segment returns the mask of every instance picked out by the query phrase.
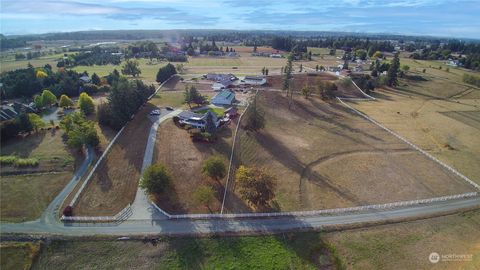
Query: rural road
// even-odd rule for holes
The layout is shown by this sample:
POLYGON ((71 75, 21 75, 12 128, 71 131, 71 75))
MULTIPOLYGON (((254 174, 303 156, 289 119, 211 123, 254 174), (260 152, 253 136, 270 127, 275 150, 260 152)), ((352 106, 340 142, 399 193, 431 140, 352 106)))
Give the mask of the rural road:
POLYGON ((1 233, 50 234, 80 236, 104 234, 105 235, 119 235, 164 234, 187 235, 213 233, 230 233, 234 232, 253 233, 262 233, 310 229, 321 229, 328 226, 347 225, 376 222, 391 221, 406 219, 417 219, 427 216, 477 207, 480 207, 480 197, 470 199, 440 202, 434 204, 378 211, 337 215, 313 216, 290 216, 278 218, 262 218, 193 220, 189 219, 169 220, 128 220, 119 224, 64 224, 57 222, 50 224, 38 222, 30 222, 15 224, 1 224, 1 233))

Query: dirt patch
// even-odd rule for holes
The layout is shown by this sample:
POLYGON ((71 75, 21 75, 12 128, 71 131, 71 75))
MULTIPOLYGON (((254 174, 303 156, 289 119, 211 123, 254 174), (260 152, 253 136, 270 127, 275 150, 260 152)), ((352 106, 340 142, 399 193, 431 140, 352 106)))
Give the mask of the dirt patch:
POLYGON ((168 212, 177 214, 184 213, 207 213, 208 209, 201 205, 195 202, 192 195, 199 186, 204 185, 212 185, 216 191, 215 200, 210 207, 211 212, 219 212, 223 197, 225 178, 217 182, 203 175, 201 169, 204 161, 213 155, 219 155, 223 157, 226 165, 228 165, 230 155, 233 132, 235 128, 235 123, 232 123, 220 132, 218 141, 214 143, 195 143, 191 140, 187 131, 176 126, 171 119, 160 125, 157 138, 154 162, 164 164, 171 172, 173 176, 173 188, 167 195, 156 198, 159 206, 168 212))
POLYGON ((77 205, 74 210, 75 215, 97 216, 108 215, 115 215, 129 203, 133 202, 140 177, 142 163, 148 136, 152 123, 147 116, 150 111, 155 108, 152 104, 148 104, 136 114, 134 119, 129 122, 123 132, 117 140, 106 157, 98 167, 89 183, 80 197, 77 205))
MULTIPOLYGON (((239 132, 237 164, 255 165, 264 167, 277 177, 276 200, 279 210, 286 211, 323 209, 418 199, 455 194, 473 191, 469 185, 426 157, 415 151, 406 144, 377 126, 369 122, 337 103, 326 103, 317 98, 306 99, 297 95, 292 109, 288 110, 288 101, 284 94, 276 92, 261 92, 258 101, 265 110, 266 125, 265 129, 257 133, 243 131, 239 132)), ((236 193, 229 193, 227 206, 229 211, 234 212, 252 210, 240 207, 235 203, 240 196, 236 193)))
MULTIPOLYGON (((315 86, 318 80, 329 81, 333 81, 338 80, 336 76, 326 73, 316 73, 308 74, 293 74, 293 78, 294 86, 298 88, 298 91, 302 87, 307 83, 311 86, 315 86)), ((273 88, 282 89, 284 76, 280 75, 272 75, 267 77, 268 82, 268 86, 273 88)))
POLYGON ((181 80, 179 76, 176 76, 172 78, 162 86, 161 91, 166 91, 164 92, 173 91, 184 91, 186 86, 188 85, 190 86, 194 86, 197 90, 202 91, 209 91, 213 90, 211 89, 212 82, 206 81, 206 80, 201 83, 189 82, 185 82, 181 80))

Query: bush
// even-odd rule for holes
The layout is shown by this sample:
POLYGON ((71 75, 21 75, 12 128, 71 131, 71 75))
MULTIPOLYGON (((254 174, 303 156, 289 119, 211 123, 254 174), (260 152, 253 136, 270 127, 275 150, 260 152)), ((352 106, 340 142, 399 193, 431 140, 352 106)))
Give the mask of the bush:
POLYGON ((3 165, 12 165, 16 162, 18 158, 15 156, 0 156, 0 164, 3 165))
POLYGON ((210 210, 210 205, 213 201, 215 198, 215 192, 213 188, 209 186, 200 186, 194 193, 193 195, 196 202, 201 204, 205 206, 210 210))
POLYGON ((73 216, 73 208, 70 206, 66 206, 63 211, 63 215, 66 216, 73 216))
POLYGON ((159 194, 166 190, 170 185, 171 180, 171 176, 169 172, 164 165, 156 164, 148 167, 145 171, 141 180, 140 185, 142 188, 146 189, 149 194, 159 194))
POLYGON ((83 90, 90 95, 99 92, 99 87, 97 85, 89 83, 83 85, 83 90))
POLYGON ((19 167, 34 167, 39 165, 39 161, 37 159, 33 158, 27 158, 25 159, 19 158, 14 162, 14 166, 19 167))
POLYGON ((83 92, 84 93, 81 93, 79 98, 78 103, 79 106, 81 111, 86 115, 88 115, 94 112, 95 110, 95 106, 93 100, 87 93, 83 92))
POLYGON ((223 179, 226 175, 227 170, 222 157, 220 156, 212 156, 204 162, 204 164, 202 168, 202 172, 206 175, 216 180, 223 179))

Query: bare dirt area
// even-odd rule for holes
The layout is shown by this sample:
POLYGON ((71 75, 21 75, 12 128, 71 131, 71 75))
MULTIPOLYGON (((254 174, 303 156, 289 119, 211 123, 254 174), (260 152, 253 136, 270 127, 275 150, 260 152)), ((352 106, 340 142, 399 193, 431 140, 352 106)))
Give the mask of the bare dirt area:
POLYGON ((223 157, 226 166, 228 166, 231 150, 232 138, 236 125, 233 120, 230 125, 219 132, 219 139, 214 143, 203 143, 199 142, 193 143, 187 131, 176 126, 171 119, 160 125, 155 148, 154 162, 163 164, 171 171, 173 178, 173 185, 172 190, 168 192, 163 196, 159 196, 155 199, 160 207, 170 213, 180 214, 181 213, 198 213, 219 212, 224 192, 225 178, 218 181, 213 180, 202 174, 202 168, 204 161, 213 155, 219 155, 223 157), (215 193, 215 199, 208 209, 204 206, 196 203, 192 195, 201 185, 210 185, 214 187, 215 193))
MULTIPOLYGON (((384 130, 362 118, 338 103, 327 103, 316 98, 306 99, 297 95, 291 110, 288 109, 288 101, 283 93, 275 92, 261 92, 258 99, 265 112, 266 126, 262 131, 254 133, 241 130, 236 147, 236 164, 255 165, 264 167, 276 177, 276 200, 274 210, 286 211, 324 209, 419 199, 469 192, 474 189, 465 182, 384 130)), ((226 206, 230 212, 251 211, 249 207, 239 204, 239 196, 236 190, 227 196, 226 206)))
POLYGON ((208 81, 203 81, 202 83, 190 82, 181 81, 179 76, 175 76, 165 83, 163 85, 161 89, 162 92, 175 91, 184 91, 186 86, 188 85, 190 86, 194 86, 197 90, 202 91, 211 91, 212 82, 208 81))
POLYGON ((123 132, 117 140, 106 157, 98 167, 89 183, 80 197, 77 205, 74 209, 75 215, 95 216, 112 215, 116 214, 134 200, 140 176, 144 153, 150 128, 151 128, 152 122, 147 116, 150 111, 156 107, 148 103, 136 115, 134 119, 129 122, 123 132))
MULTIPOLYGON (((306 73, 302 74, 293 74, 293 83, 296 87, 300 88, 307 84, 311 86, 315 86, 318 80, 327 81, 336 81, 338 78, 335 76, 328 73, 306 73)), ((279 89, 282 89, 283 81, 284 76, 280 75, 272 75, 267 77, 268 83, 268 87, 279 89)))
POLYGON ((420 147, 456 169, 474 181, 480 184, 480 166, 480 139, 479 135, 480 124, 478 120, 480 115, 480 100, 476 99, 440 100, 408 95, 400 91, 381 90, 374 94, 380 98, 375 101, 365 102, 349 103, 353 106, 420 147))

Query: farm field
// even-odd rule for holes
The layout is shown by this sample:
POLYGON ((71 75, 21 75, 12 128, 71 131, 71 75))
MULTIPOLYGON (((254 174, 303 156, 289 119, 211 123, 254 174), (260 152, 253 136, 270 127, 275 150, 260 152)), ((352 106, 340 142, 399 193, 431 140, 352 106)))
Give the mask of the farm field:
POLYGON ((384 125, 458 170, 474 181, 480 184, 480 168, 476 165, 480 163, 480 140, 478 136, 480 128, 480 99, 460 99, 456 101, 429 99, 419 96, 407 96, 402 91, 382 90, 375 93, 383 98, 373 102, 367 102, 349 103, 354 107, 367 114, 384 125))
POLYGON ((323 238, 325 242, 334 246, 346 269, 396 269, 400 266, 404 269, 476 269, 480 268, 480 231, 478 227, 480 220, 480 210, 474 211, 403 223, 387 225, 329 233, 325 234, 323 238), (471 261, 450 262, 441 261, 434 265, 428 259, 428 255, 433 252, 446 255, 451 254, 463 254, 472 256, 471 261))
POLYGON ((80 197, 78 203, 74 209, 75 215, 88 215, 96 216, 107 215, 114 215, 134 200, 140 175, 147 138, 152 122, 147 116, 150 111, 157 107, 147 102, 147 105, 139 110, 134 119, 128 123, 123 133, 118 139, 106 157, 99 166, 95 172, 92 178, 80 197))
MULTIPOLYGON (((380 128, 358 116, 338 103, 326 103, 316 98, 306 99, 296 96, 292 110, 288 110, 288 100, 279 92, 262 92, 258 99, 265 111, 266 125, 265 129, 257 133, 253 133, 242 130, 239 134, 236 156, 236 163, 263 167, 276 176, 276 200, 272 210, 289 211, 333 208, 419 199, 455 194, 473 191, 473 187, 380 128), (382 191, 372 193, 372 190, 382 191)), ((239 194, 235 191, 227 196, 226 207, 230 212, 251 211, 250 207, 238 203, 239 194)))
POLYGON ((0 268, 4 270, 29 269, 31 269, 32 264, 34 263, 34 259, 38 254, 40 250, 39 243, 27 242, 2 242, 0 245, 0 268))
POLYGON ((91 269, 95 268, 134 269, 254 269, 284 269, 288 268, 301 269, 334 269, 338 260, 329 247, 324 244, 317 233, 299 233, 271 236, 216 237, 196 238, 187 237, 183 238, 161 238, 157 245, 153 246, 149 243, 143 243, 139 240, 129 241, 122 241, 95 239, 83 239, 67 241, 53 241, 44 248, 40 254, 37 262, 32 269, 44 269, 55 264, 55 269, 91 269), (87 253, 93 256, 83 256, 87 253))
POLYGON ((2 206, 0 209, 0 217, 3 222, 20 222, 32 220, 39 218, 48 205, 70 180, 72 176, 72 172, 63 172, 59 173, 30 174, 10 176, 2 176, 0 180, 1 193, 0 200, 2 206))
POLYGON ((189 133, 185 130, 174 125, 173 120, 168 120, 161 124, 158 132, 154 155, 154 162, 163 164, 172 172, 173 182, 172 191, 166 192, 167 196, 160 196, 156 198, 157 204, 163 209, 170 213, 180 214, 181 213, 205 213, 209 211, 219 213, 222 201, 225 183, 225 178, 218 181, 213 180, 202 174, 202 167, 205 160, 214 155, 218 155, 222 157, 226 166, 228 167, 234 130, 236 126, 234 121, 226 128, 220 131, 218 135, 219 139, 214 143, 196 143, 192 142, 189 133), (209 209, 197 203, 192 195, 200 185, 209 185, 213 187, 215 191, 215 200, 210 204, 209 209))

